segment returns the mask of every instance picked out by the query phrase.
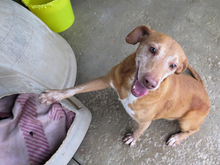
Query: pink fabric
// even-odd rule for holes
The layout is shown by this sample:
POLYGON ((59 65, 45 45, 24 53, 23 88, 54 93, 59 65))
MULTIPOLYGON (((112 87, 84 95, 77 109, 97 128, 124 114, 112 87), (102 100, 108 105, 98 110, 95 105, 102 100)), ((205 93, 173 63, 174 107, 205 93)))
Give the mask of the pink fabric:
POLYGON ((59 103, 55 103, 50 106, 46 106, 45 104, 40 104, 38 98, 38 94, 21 94, 19 95, 13 95, 5 97, 0 100, 0 164, 17 165, 29 165, 29 164, 33 165, 44 164, 53 154, 57 150, 64 139, 65 139, 67 131, 72 123, 76 114, 64 108, 59 103))

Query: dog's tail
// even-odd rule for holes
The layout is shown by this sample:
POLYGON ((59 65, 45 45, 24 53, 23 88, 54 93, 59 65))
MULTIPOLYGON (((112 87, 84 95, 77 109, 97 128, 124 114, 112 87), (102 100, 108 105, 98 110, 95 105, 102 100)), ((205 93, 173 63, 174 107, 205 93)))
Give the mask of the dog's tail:
POLYGON ((198 81, 205 87, 205 85, 201 77, 200 76, 193 67, 188 64, 187 68, 191 73, 194 78, 198 81))

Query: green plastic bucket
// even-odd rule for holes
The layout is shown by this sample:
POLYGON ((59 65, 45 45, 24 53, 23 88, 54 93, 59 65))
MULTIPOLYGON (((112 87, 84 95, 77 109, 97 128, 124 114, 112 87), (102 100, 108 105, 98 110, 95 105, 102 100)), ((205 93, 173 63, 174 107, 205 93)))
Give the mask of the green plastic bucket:
POLYGON ((70 0, 22 0, 22 1, 31 11, 32 12, 44 22, 52 31, 57 32, 61 32, 69 28, 73 23, 75 19, 71 4, 70 0))

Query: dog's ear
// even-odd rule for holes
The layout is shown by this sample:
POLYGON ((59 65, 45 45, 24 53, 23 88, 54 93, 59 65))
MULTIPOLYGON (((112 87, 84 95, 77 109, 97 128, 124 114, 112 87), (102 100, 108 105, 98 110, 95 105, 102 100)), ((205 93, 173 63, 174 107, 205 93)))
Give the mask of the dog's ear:
POLYGON ((186 56, 185 59, 182 63, 177 69, 175 72, 175 74, 180 74, 186 70, 188 65, 188 60, 186 56))
POLYGON ((140 38, 145 35, 149 35, 153 31, 150 27, 143 25, 141 26, 136 27, 132 32, 131 32, 127 35, 126 40, 127 43, 135 45, 136 43, 140 42, 140 38))

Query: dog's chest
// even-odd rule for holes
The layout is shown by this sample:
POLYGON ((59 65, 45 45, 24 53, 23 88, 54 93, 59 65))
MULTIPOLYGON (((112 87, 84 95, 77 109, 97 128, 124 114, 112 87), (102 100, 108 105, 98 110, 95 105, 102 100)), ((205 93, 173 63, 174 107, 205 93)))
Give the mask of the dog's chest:
POLYGON ((111 87, 116 90, 117 93, 119 97, 119 99, 121 102, 127 113, 133 118, 134 118, 134 110, 133 112, 129 106, 129 104, 132 105, 134 101, 138 100, 136 99, 138 98, 134 96, 129 92, 128 91, 128 96, 124 99, 123 100, 121 99, 120 98, 118 91, 117 91, 112 82, 110 82, 111 87))
POLYGON ((126 97, 128 98, 122 99, 124 100, 119 99, 127 112, 133 119, 134 117, 134 110, 133 112, 129 106, 129 104, 132 105, 135 100, 136 102, 137 98, 135 97, 129 92, 128 96, 126 97))

